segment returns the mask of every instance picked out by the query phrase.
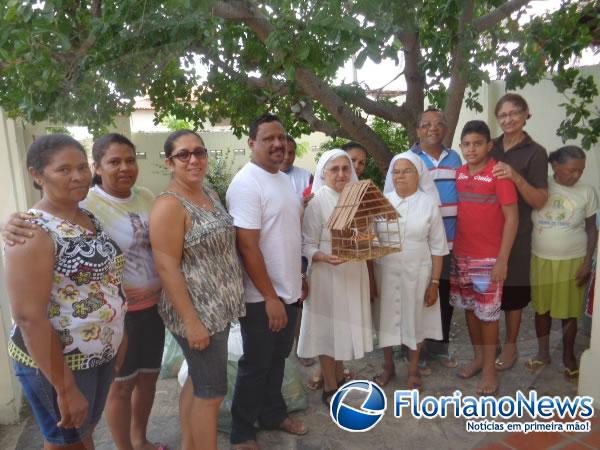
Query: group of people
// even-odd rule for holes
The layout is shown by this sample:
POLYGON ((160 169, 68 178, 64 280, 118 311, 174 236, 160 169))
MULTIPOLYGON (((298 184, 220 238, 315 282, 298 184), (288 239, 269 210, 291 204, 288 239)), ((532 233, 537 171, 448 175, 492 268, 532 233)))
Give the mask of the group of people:
POLYGON ((226 193, 226 206, 204 182, 209 155, 201 136, 190 130, 175 131, 164 141, 165 163, 172 176, 167 188, 157 196, 136 184, 138 169, 134 145, 124 136, 112 133, 94 141, 92 174, 82 145, 68 136, 50 135, 37 138, 27 152, 27 168, 42 197, 28 212, 15 214, 4 227, 7 289, 15 322, 8 349, 47 448, 93 448, 92 433, 103 411, 118 449, 155 449, 163 446, 147 442, 146 431, 162 357, 165 327, 174 335, 187 361, 189 376, 182 389, 179 406, 183 449, 217 448, 217 413, 227 390, 227 342, 231 321, 240 321, 243 346, 233 395, 231 443, 235 449, 257 450, 257 427, 302 435, 308 431, 303 422, 288 415, 281 391, 285 361, 292 349, 299 320, 298 357, 319 360, 320 370, 310 382, 321 390, 325 404, 350 375, 343 364, 373 350, 373 330, 384 353, 383 371, 374 380, 384 387, 395 374, 393 346, 408 347, 408 388, 421 390, 428 360, 437 360, 450 369, 459 365, 448 347, 453 307, 464 308, 475 357, 456 372, 464 379, 482 373, 477 392, 494 395, 498 388, 497 371, 509 369, 518 358, 517 341, 522 309, 533 299, 540 352, 526 364, 534 372, 550 363, 549 334, 552 318, 563 320, 565 376, 577 377, 574 340, 597 237, 596 218, 598 203, 594 189, 578 182, 585 167, 585 154, 575 146, 562 147, 549 155, 554 175, 548 178, 548 154, 522 130, 531 114, 523 97, 509 93, 499 100, 495 113, 504 134, 493 141, 486 123, 472 120, 462 129, 460 146, 466 165, 455 151, 442 145, 448 127, 440 110, 426 110, 418 120, 418 144, 393 158, 386 176, 384 194, 400 216, 391 228, 403 250, 370 262, 344 260, 332 254, 330 233, 325 226, 345 186, 363 175, 368 152, 358 142, 322 153, 314 175, 293 166, 295 145, 276 116, 264 113, 249 128, 250 161, 235 175, 226 193), (497 354, 501 310, 506 315, 506 341, 497 354))

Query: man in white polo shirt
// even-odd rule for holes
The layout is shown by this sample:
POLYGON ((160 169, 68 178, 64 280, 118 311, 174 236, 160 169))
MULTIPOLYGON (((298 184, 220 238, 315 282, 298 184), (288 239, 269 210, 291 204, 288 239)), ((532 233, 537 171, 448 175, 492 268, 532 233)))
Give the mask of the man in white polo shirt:
POLYGON ((246 305, 246 316, 240 319, 244 353, 238 364, 238 371, 232 406, 232 429, 230 437, 233 448, 257 449, 255 421, 264 429, 278 429, 294 434, 304 434, 308 431, 302 422, 289 417, 281 391, 285 361, 291 350, 298 309, 295 305, 301 296, 301 222, 302 206, 300 198, 292 189, 289 179, 280 169, 286 146, 286 132, 276 115, 264 114, 255 120, 250 127, 248 144, 252 152, 251 160, 236 175, 229 186, 226 196, 229 212, 233 217, 237 233, 237 243, 244 267, 244 285, 246 305))

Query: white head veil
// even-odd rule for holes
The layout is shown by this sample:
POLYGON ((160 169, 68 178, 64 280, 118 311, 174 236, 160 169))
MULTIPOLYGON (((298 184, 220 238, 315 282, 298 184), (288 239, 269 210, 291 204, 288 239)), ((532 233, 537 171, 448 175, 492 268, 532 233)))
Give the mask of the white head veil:
POLYGON ((343 156, 347 158, 349 162, 352 173, 351 175, 350 182, 358 181, 358 178, 353 167, 351 159, 348 154, 344 150, 338 149, 333 149, 324 152, 318 161, 314 177, 311 193, 316 193, 321 188, 325 185, 325 169, 328 162, 339 157, 343 156))
POLYGON ((395 163, 401 159, 407 159, 414 165, 417 171, 419 179, 418 184, 418 189, 431 196, 437 205, 441 205, 441 203, 438 191, 428 170, 419 155, 410 150, 409 150, 402 153, 395 155, 390 163, 386 177, 384 189, 385 194, 395 191, 392 179, 392 174, 395 163))

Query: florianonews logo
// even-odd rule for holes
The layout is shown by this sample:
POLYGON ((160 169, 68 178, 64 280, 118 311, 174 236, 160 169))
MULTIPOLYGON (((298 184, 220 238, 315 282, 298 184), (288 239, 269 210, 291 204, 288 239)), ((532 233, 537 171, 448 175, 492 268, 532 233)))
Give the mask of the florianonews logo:
POLYGON ((383 417, 387 407, 387 400, 384 392, 376 383, 364 380, 348 382, 338 389, 332 398, 330 406, 330 415, 333 421, 341 428, 347 431, 354 432, 363 432, 371 430, 383 417), (349 404, 350 397, 356 396, 365 397, 360 407, 356 407, 349 404))

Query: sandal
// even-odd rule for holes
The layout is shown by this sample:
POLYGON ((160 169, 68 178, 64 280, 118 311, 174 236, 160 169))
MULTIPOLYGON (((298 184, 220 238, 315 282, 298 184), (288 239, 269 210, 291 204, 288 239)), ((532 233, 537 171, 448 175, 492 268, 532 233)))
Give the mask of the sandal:
POLYGON ((293 419, 288 416, 278 427, 279 430, 290 434, 299 436, 304 435, 308 433, 308 429, 305 424, 301 421, 293 419))
POLYGON ((426 360, 420 360, 418 364, 418 368, 420 376, 429 376, 433 373, 431 368, 427 366, 427 364, 426 360))
POLYGON ((344 368, 343 375, 344 373, 344 382, 347 382, 356 379, 356 374, 352 372, 347 368, 344 368))
POLYGON ((576 369, 578 368, 572 370, 568 368, 565 368, 564 373, 565 379, 568 381, 572 383, 577 383, 578 381, 579 373, 579 369, 576 369))
POLYGON ((314 375, 308 380, 307 384, 307 388, 314 391, 323 389, 323 379, 322 375, 316 376, 318 375, 314 375))
POLYGON ((526 361, 525 366, 528 371, 532 373, 537 373, 541 371, 544 367, 550 364, 550 360, 545 360, 537 359, 533 358, 535 359, 528 359, 528 361, 526 361))

